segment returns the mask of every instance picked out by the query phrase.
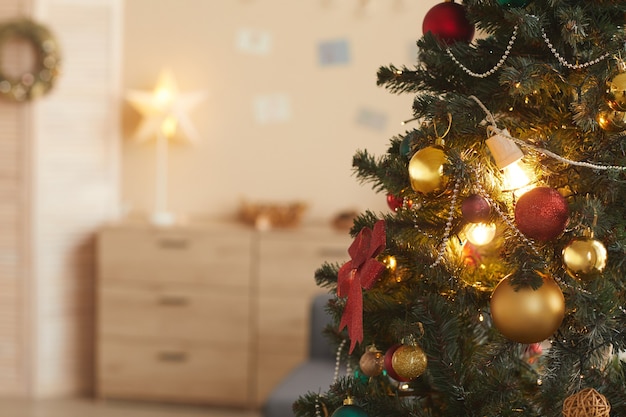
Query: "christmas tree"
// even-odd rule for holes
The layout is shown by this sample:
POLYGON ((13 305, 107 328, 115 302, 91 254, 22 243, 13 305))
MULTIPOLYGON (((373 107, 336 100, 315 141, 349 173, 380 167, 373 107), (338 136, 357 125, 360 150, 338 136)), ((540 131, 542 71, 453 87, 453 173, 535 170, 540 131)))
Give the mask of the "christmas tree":
POLYGON ((337 346, 338 364, 345 364, 349 372, 334 377, 326 391, 303 393, 294 406, 295 415, 311 417, 382 416, 626 416, 626 366, 619 356, 626 348, 626 64, 625 0, 466 0, 462 3, 444 2, 428 10, 418 42, 418 58, 414 67, 388 65, 379 69, 376 82, 393 93, 414 94, 412 115, 403 134, 391 138, 387 153, 378 157, 360 149, 352 161, 356 176, 389 202, 390 212, 365 211, 354 220, 349 263, 323 265, 316 271, 316 282, 334 295, 326 307, 335 320, 325 333, 337 346))

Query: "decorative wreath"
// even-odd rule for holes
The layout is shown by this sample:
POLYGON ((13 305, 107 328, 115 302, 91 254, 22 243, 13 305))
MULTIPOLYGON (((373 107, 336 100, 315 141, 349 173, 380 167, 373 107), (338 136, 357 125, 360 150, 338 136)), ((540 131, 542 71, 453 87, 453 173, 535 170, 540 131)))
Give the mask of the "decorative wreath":
POLYGON ((52 34, 46 27, 36 23, 29 19, 24 18, 0 23, 0 50, 4 47, 6 43, 17 38, 25 40, 32 44, 36 57, 36 61, 31 72, 25 72, 15 79, 3 73, 2 63, 0 59, 0 97, 18 101, 26 101, 44 95, 53 87, 54 83, 60 72, 60 53, 58 44, 52 34))

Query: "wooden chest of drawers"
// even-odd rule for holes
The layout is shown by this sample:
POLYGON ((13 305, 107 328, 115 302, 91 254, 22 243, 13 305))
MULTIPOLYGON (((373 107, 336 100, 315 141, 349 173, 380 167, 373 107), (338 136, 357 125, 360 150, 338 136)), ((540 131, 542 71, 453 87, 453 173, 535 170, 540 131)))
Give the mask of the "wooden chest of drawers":
POLYGON ((98 396, 105 397, 149 399, 168 401, 211 403, 225 405, 248 405, 251 396, 250 379, 251 353, 249 347, 251 337, 250 290, 251 244, 250 231, 231 229, 228 234, 210 230, 125 228, 106 228, 99 235, 98 335, 97 386, 98 396))
POLYGON ((304 228, 261 232, 234 225, 215 227, 156 228, 124 225, 102 229, 98 240, 97 335, 96 388, 98 397, 149 400, 251 407, 260 406, 272 388, 307 356, 310 302, 314 295, 325 290, 315 286, 314 272, 324 262, 344 262, 348 257, 349 235, 326 228, 304 228))

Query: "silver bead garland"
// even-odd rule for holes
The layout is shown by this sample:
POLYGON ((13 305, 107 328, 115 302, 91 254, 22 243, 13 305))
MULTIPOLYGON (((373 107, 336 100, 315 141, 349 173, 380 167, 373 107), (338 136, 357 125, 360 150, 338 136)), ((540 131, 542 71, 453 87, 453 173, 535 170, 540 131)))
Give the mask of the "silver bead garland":
POLYGON ((440 264, 444 257, 445 252, 450 236, 451 231, 454 218, 454 210, 455 210, 461 183, 461 178, 457 178, 455 184, 452 197, 448 216, 444 232, 444 236, 442 241, 439 246, 437 258, 435 260, 430 266, 431 269, 440 264))
MULTIPOLYGON (((336 359, 334 372, 333 383, 334 385, 337 381, 339 376, 339 370, 341 361, 341 357, 342 351, 348 341, 345 338, 340 344, 337 349, 336 355, 336 359)), ((349 369, 347 364, 346 372, 349 373, 349 369)))
MULTIPOLYGON (((478 73, 471 70, 464 65, 455 57, 450 48, 446 48, 446 53, 459 68, 469 75, 476 78, 485 78, 493 74, 501 68, 508 58, 511 52, 513 46, 516 40, 519 26, 516 25, 504 53, 494 67, 487 71, 482 73, 478 73)), ((542 38, 554 56, 562 65, 571 69, 582 69, 597 64, 611 56, 612 54, 608 52, 593 60, 580 64, 571 64, 558 52, 548 37, 544 29, 541 27, 542 38)))
POLYGON ((588 67, 596 64, 611 56, 611 53, 606 53, 599 57, 593 60, 586 62, 582 64, 572 64, 563 58, 553 45, 547 36, 544 29, 541 27, 542 36, 547 46, 548 46, 552 53, 558 60, 561 64, 571 69, 580 69, 588 67))
MULTIPOLYGON (((336 384, 338 380, 341 361, 341 357, 343 349, 348 341, 345 338, 339 345, 337 349, 333 380, 332 385, 336 384)), ((315 401, 315 413, 316 417, 322 417, 320 409, 321 408, 320 403, 321 398, 323 398, 323 394, 318 394, 318 395, 315 401)), ((351 368, 348 361, 346 368, 346 372, 347 374, 351 373, 351 368)))
POLYGON ((482 73, 478 73, 474 72, 462 64, 453 54, 449 48, 446 49, 446 52, 455 63, 465 72, 469 75, 478 78, 485 78, 495 73, 505 62, 507 60, 513 46, 517 37, 518 25, 515 25, 513 33, 508 43, 505 51, 497 63, 494 67, 487 71, 482 73))

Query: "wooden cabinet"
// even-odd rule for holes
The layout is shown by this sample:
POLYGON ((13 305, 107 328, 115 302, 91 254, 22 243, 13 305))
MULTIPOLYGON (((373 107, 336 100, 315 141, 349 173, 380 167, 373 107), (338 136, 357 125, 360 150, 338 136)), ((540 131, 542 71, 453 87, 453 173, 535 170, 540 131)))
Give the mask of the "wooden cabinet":
POLYGON ((100 397, 106 397, 247 406, 251 395, 250 383, 251 352, 249 346, 251 339, 251 239, 249 231, 239 229, 227 230, 177 228, 159 229, 143 227, 119 227, 104 229, 99 236, 99 254, 97 374, 97 392, 100 397))
POLYGON ((315 286, 314 273, 325 261, 343 263, 348 257, 349 235, 326 228, 304 228, 259 232, 236 225, 174 228, 122 225, 103 229, 98 238, 97 343, 97 395, 101 397, 212 404, 230 406, 260 406, 274 386, 307 356, 310 301, 314 295, 325 290, 315 286))

